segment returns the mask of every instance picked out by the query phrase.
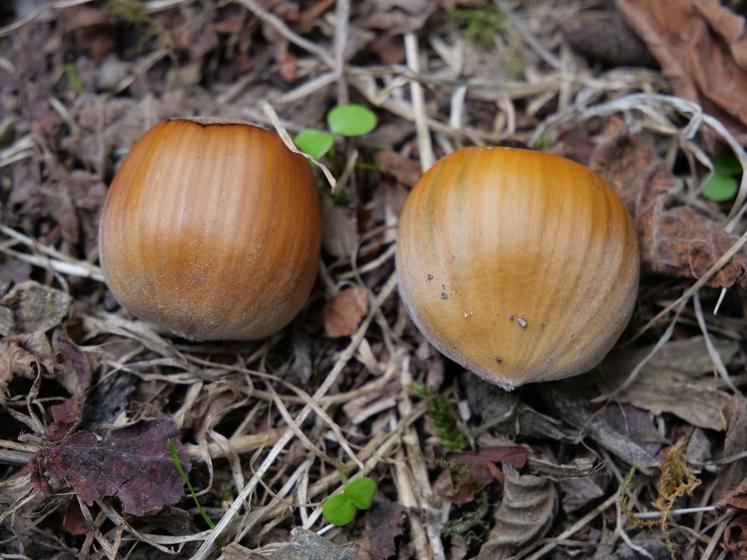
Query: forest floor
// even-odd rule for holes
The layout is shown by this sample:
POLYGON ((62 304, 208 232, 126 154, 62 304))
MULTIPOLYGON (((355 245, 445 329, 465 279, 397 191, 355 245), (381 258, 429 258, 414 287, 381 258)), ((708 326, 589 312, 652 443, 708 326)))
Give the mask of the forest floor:
POLYGON ((44 4, 19 0, 0 6, 0 558, 374 559, 717 559, 747 557, 747 181, 739 179, 747 161, 747 40, 744 34, 745 3, 554 0, 58 0, 44 4), (397 220, 408 191, 436 158, 469 145, 502 145, 550 151, 590 166, 613 186, 634 217, 639 233, 642 273, 634 317, 617 346, 594 371, 567 381, 528 385, 510 394, 485 383, 436 352, 412 324, 397 295, 394 258, 397 220), (137 138, 162 118, 196 115, 240 119, 295 134, 306 128, 324 129, 328 110, 351 101, 374 110, 379 124, 369 135, 337 139, 335 150, 322 159, 344 195, 332 197, 327 179, 318 173, 324 218, 321 272, 306 308, 287 329, 259 343, 195 343, 171 336, 125 312, 108 291, 98 264, 97 228, 101 206, 116 169, 137 138), (343 527, 329 526, 322 516, 322 503, 359 474, 371 477, 379 486, 372 506, 343 527), (191 498, 177 467, 186 470, 197 498, 191 498))

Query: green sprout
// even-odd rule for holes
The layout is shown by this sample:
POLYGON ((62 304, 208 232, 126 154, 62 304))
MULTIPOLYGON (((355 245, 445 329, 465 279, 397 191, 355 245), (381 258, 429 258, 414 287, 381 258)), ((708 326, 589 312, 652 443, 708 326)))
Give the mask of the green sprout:
MULTIPOLYGON (((199 502, 193 487, 186 472, 185 471, 181 462, 175 445, 171 439, 167 439, 167 446, 170 452, 172 459, 177 470, 188 489, 195 503, 200 514, 210 529, 214 529, 216 525, 207 513, 199 502)), ((223 539, 219 535, 218 539, 218 543, 221 548, 225 546, 223 539)))
POLYGON ((420 383, 413 383, 412 388, 415 395, 426 400, 428 408, 428 415, 433 421, 434 430, 441 443, 442 447, 447 451, 462 452, 469 448, 469 439, 457 426, 455 419, 457 412, 457 401, 454 396, 441 394, 430 390, 424 385, 420 383))
POLYGON ((361 477, 350 482, 344 485, 342 493, 335 494, 326 499, 323 505, 323 517, 329 523, 336 526, 343 526, 351 523, 354 519, 358 510, 368 510, 371 506, 377 490, 377 484, 371 477, 361 477))
POLYGON ((294 137, 294 142, 298 148, 316 160, 320 159, 333 148, 335 136, 342 136, 351 137, 365 135, 372 131, 377 125, 377 117, 372 111, 358 104, 339 105, 327 113, 327 124, 330 132, 313 129, 303 130, 294 137))
POLYGON ((708 181, 702 192, 703 196, 715 202, 724 202, 732 199, 736 194, 739 188, 736 176, 742 175, 742 168, 739 162, 732 154, 716 157, 713 162, 713 174, 708 181))
POLYGON ((455 9, 450 12, 450 16, 453 22, 458 26, 466 29, 466 35, 468 39, 475 40, 482 43, 489 44, 493 44, 494 36, 503 32, 506 26, 506 15, 501 9, 493 5, 488 5, 487 7, 475 9, 455 9))

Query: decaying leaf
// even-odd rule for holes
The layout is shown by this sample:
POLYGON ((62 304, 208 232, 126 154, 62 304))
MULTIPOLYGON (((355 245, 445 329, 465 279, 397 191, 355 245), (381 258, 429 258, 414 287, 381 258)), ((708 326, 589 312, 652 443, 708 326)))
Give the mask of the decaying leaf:
POLYGON ((341 546, 336 545, 325 538, 313 532, 307 531, 300 528, 296 528, 292 531, 293 539, 288 545, 271 555, 271 560, 356 560, 357 556, 357 547, 353 545, 341 546))
POLYGON ((55 349, 64 358, 63 367, 67 366, 71 368, 73 373, 72 377, 75 379, 72 395, 62 403, 51 407, 53 422, 48 428, 44 435, 48 441, 58 441, 68 434, 81 420, 85 394, 90 386, 92 379, 91 369, 85 354, 73 343, 61 328, 54 332, 53 341, 55 349))
MULTIPOLYGON (((682 278, 700 278, 739 238, 725 232, 712 220, 706 218, 691 208, 677 203, 675 197, 678 190, 677 184, 645 136, 641 134, 631 134, 620 119, 614 118, 609 121, 606 138, 596 147, 590 166, 611 184, 635 218, 638 227, 642 268, 651 272, 682 278)), ((708 282, 708 286, 728 288, 735 284, 747 288, 747 249, 742 249, 708 282)))
POLYGON ((363 538, 362 548, 366 549, 373 560, 386 560, 395 555, 397 551, 395 540, 404 533, 405 510, 398 504, 379 496, 366 514, 366 523, 363 538))
POLYGON ((697 102, 703 106, 706 112, 716 116, 738 135, 742 143, 747 142, 747 106, 744 102, 747 91, 747 37, 744 30, 744 19, 721 5, 720 0, 680 0, 676 2, 652 2, 648 0, 617 0, 617 5, 657 59, 678 96, 697 102))
POLYGON ((37 357, 15 340, 5 340, 0 341, 0 404, 5 403, 5 395, 8 385, 14 376, 18 375, 29 379, 33 379, 36 373, 35 366, 38 362, 37 357))
MULTIPOLYGON (((726 429, 725 409, 730 399, 729 394, 716 388, 713 383, 713 367, 703 337, 694 337, 689 339, 668 342, 641 370, 633 384, 615 396, 615 400, 633 405, 650 411, 657 415, 666 412, 676 415, 694 426, 721 431, 726 429), (710 377, 703 378, 704 373, 711 373, 710 377)), ((602 374, 595 378, 601 391, 607 394, 623 384, 630 373, 643 358, 651 352, 651 346, 632 350, 628 348, 611 353, 602 363, 602 374)), ((714 344, 725 364, 735 355, 739 348, 738 342, 716 339, 714 344)))
POLYGON ((12 310, 14 327, 13 332, 20 334, 41 331, 46 331, 58 325, 67 316, 72 300, 69 294, 56 289, 44 286, 34 281, 28 281, 16 286, 10 293, 0 300, 0 304, 12 310))
POLYGON ((740 515, 729 522, 724 534, 724 544, 727 549, 737 553, 741 559, 747 557, 747 515, 740 515))
POLYGON ((368 304, 368 290, 361 286, 356 286, 344 289, 330 299, 324 309, 324 321, 326 336, 333 337, 350 336, 355 332, 360 322, 367 312, 368 304))
MULTIPOLYGON (((739 393, 732 396, 725 410, 728 426, 721 455, 722 458, 731 457, 747 452, 747 439, 745 435, 747 431, 747 399, 739 393)), ((747 458, 743 458, 733 461, 723 466, 719 472, 713 494, 715 499, 720 501, 738 487, 747 477, 747 458)))
POLYGON ((177 503, 183 497, 183 481, 174 465, 167 446, 167 440, 171 439, 178 448, 182 464, 187 472, 191 466, 187 455, 182 451, 176 428, 169 418, 161 417, 152 421, 142 421, 128 427, 108 432, 101 436, 88 431, 82 431, 65 436, 57 445, 43 448, 35 454, 30 464, 33 480, 37 488, 46 492, 58 481, 66 480, 87 504, 108 496, 118 497, 125 512, 138 516, 154 511, 165 505, 177 503))
POLYGON ((721 506, 728 506, 739 509, 746 510, 747 512, 747 478, 741 482, 742 483, 726 495, 721 501, 721 506))
POLYGON ((502 482, 504 478, 503 471, 496 465, 501 463, 519 469, 525 465, 528 457, 528 448, 520 446, 503 446, 499 447, 483 447, 474 452, 448 452, 443 459, 443 463, 447 468, 451 481, 441 480, 449 490, 441 494, 452 502, 462 504, 471 502, 479 491, 494 482, 502 482))
POLYGON ((655 454, 660 447, 660 437, 647 412, 631 405, 613 406, 602 406, 590 404, 590 395, 580 390, 573 384, 568 382, 558 384, 542 396, 547 406, 566 422, 630 465, 636 465, 645 472, 658 465, 655 454))
POLYGON ((503 470, 505 477, 503 500, 495 513, 496 524, 490 532, 488 541, 481 547, 478 560, 498 560, 510 558, 521 546, 542 537, 550 527, 554 519, 558 504, 557 491, 554 484, 548 479, 531 475, 521 475, 510 465, 504 464, 503 470))

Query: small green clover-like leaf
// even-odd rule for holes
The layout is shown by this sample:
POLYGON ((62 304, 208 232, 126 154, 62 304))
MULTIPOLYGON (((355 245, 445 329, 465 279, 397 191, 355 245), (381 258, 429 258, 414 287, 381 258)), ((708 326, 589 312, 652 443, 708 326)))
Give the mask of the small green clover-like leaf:
POLYGON ((371 477, 361 477, 346 484, 344 490, 344 494, 358 509, 365 510, 369 509, 373 502, 374 497, 377 491, 377 484, 371 477))
POLYGON ((366 134, 372 131, 377 125, 377 117, 372 111, 360 105, 354 104, 348 104, 335 107, 327 114, 327 122, 330 130, 335 134, 345 136, 358 136, 366 134))
POLYGON ((734 177, 718 174, 714 174, 708 182, 702 192, 703 196, 715 202, 723 202, 732 199, 738 191, 738 185, 736 180, 734 177))
POLYGON ((343 526, 352 522, 356 514, 356 505, 344 494, 336 494, 326 499, 323 505, 323 517, 329 523, 336 526, 343 526))
POLYGON ((742 168, 737 158, 732 154, 726 154, 718 157, 713 160, 714 172, 719 175, 727 176, 734 175, 742 174, 742 168))
POLYGON ((300 132, 294 138, 294 142, 298 148, 316 160, 321 159, 332 147, 334 143, 334 136, 326 132, 313 129, 308 129, 300 132))

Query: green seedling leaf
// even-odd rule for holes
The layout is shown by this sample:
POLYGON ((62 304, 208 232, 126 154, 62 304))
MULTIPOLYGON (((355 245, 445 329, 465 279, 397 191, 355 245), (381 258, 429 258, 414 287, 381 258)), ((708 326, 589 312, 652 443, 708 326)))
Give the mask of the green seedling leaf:
POLYGON ((336 526, 343 526, 352 522, 356 514, 356 505, 344 494, 337 494, 328 498, 323 505, 323 517, 329 523, 336 526))
POLYGON ((348 104, 336 107, 329 112, 327 116, 327 122, 330 130, 336 135, 349 136, 358 136, 366 134, 372 131, 377 125, 377 117, 372 111, 360 105, 354 104, 348 104))
POLYGON ((308 129, 300 132, 294 138, 294 142, 298 148, 316 160, 320 159, 329 152, 334 143, 334 136, 326 132, 313 129, 308 129))
MULTIPOLYGON (((201 505, 187 474, 184 469, 178 454, 178 450, 172 440, 168 438, 167 444, 171 457, 176 469, 182 478, 192 497, 201 516, 210 529, 215 529, 215 524, 201 505)), ((225 546, 223 539, 219 535, 218 539, 218 543, 221 548, 225 546)))
POLYGON ((725 176, 738 175, 742 173, 742 168, 737 158, 732 154, 726 154, 713 159, 714 173, 725 176))
POLYGON ((374 497, 377 491, 377 484, 371 477, 361 477, 346 484, 344 488, 344 494, 358 509, 365 510, 369 509, 373 502, 374 497))
POLYGON ((703 196, 715 202, 722 202, 730 200, 735 196, 738 190, 738 185, 736 180, 734 177, 718 174, 714 174, 708 182, 702 192, 703 196))

